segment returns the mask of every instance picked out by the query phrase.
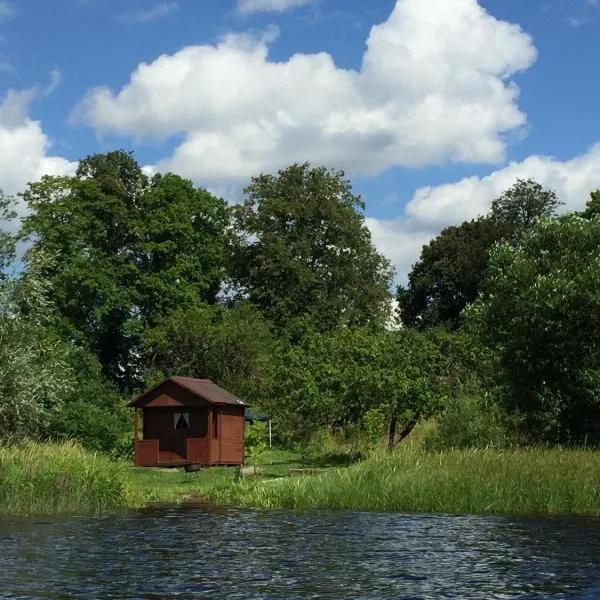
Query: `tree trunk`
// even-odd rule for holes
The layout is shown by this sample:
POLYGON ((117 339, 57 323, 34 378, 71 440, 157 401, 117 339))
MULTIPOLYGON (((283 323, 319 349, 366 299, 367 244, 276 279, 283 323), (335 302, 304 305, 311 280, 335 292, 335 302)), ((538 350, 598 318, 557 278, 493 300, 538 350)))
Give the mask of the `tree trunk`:
POLYGON ((390 421, 388 433, 388 450, 392 450, 395 446, 404 440, 412 431, 416 425, 418 421, 418 417, 411 419, 396 438, 397 421, 396 417, 392 417, 390 421))
POLYGON ((396 433, 397 425, 397 418, 394 416, 392 416, 389 424, 388 433, 388 450, 392 450, 395 444, 396 433))

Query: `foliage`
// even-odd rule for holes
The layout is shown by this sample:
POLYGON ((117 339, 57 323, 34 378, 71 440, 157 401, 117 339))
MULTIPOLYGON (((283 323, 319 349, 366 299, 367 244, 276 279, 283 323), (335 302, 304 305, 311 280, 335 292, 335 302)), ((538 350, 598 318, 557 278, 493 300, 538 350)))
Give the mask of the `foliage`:
POLYGON ((514 245, 518 243, 522 235, 532 228, 543 217, 554 217, 558 208, 562 204, 554 191, 545 189, 538 183, 531 179, 526 180, 518 179, 516 183, 508 189, 492 202, 491 208, 490 219, 499 226, 503 233, 503 240, 514 245))
POLYGON ((245 427, 245 442, 246 460, 256 467, 264 458, 268 449, 268 438, 267 425, 263 422, 257 421, 245 427))
POLYGON ((554 215, 560 204, 555 193, 545 189, 535 180, 519 180, 492 203, 489 215, 457 226, 448 227, 423 248, 420 259, 413 267, 409 274, 407 287, 398 287, 397 296, 403 323, 410 327, 428 328, 443 325, 455 330, 462 324, 462 310, 474 301, 481 289, 488 263, 489 249, 501 239, 515 245, 524 233, 534 226, 540 218, 554 215))
POLYGON ((389 288, 392 272, 389 261, 375 250, 362 213, 364 206, 360 198, 352 193, 350 182, 345 179, 343 172, 311 167, 307 164, 293 165, 273 176, 264 174, 254 178, 245 190, 246 201, 234 210, 234 235, 232 243, 231 273, 236 286, 281 330, 314 328, 318 331, 330 330, 341 324, 358 325, 383 321, 389 312, 389 288))
POLYGON ((139 337, 146 328, 151 327, 170 310, 188 305, 200 299, 213 303, 223 277, 224 229, 228 221, 224 203, 175 175, 156 176, 149 180, 131 155, 120 151, 86 157, 81 161, 74 177, 45 177, 39 182, 30 184, 23 196, 32 213, 25 219, 21 237, 30 239, 31 247, 27 254, 28 262, 41 252, 56 256, 57 260, 45 273, 51 284, 51 297, 61 317, 62 335, 85 345, 99 358, 105 374, 125 388, 132 385, 139 375, 138 354, 139 337))
POLYGON ((53 414, 48 427, 48 435, 53 438, 77 440, 83 447, 96 451, 127 456, 131 455, 131 414, 120 397, 114 385, 103 377, 100 365, 95 356, 83 349, 72 349, 69 362, 73 373, 74 381, 73 390, 65 399, 60 409, 53 414))
POLYGON ((596 293, 600 286, 600 221, 596 219, 587 220, 577 215, 567 215, 556 219, 541 221, 533 231, 523 237, 519 246, 499 245, 493 249, 485 295, 470 309, 470 326, 499 354, 498 379, 503 391, 502 398, 509 413, 522 416, 524 428, 534 440, 567 443, 582 443, 600 440, 600 367, 598 347, 600 336, 600 296, 596 293))
POLYGON ((16 213, 14 209, 15 204, 15 200, 0 190, 0 283, 4 278, 6 269, 14 259, 15 255, 16 236, 9 229, 10 225, 16 218, 16 213), (6 227, 1 227, 2 223, 6 224, 6 227))
POLYGON ((209 378, 240 396, 254 403, 266 394, 270 384, 270 363, 272 339, 268 325, 256 308, 244 302, 228 309, 221 305, 196 304, 189 308, 174 311, 143 337, 143 350, 153 370, 168 375, 175 374, 194 377, 209 378))
POLYGON ((587 202, 585 210, 580 215, 587 218, 592 218, 596 217, 600 215, 600 190, 596 190, 590 194, 590 200, 587 202))
POLYGON ((16 445, 0 447, 0 514, 15 516, 22 515, 73 513, 95 514, 127 507, 131 502, 126 470, 123 464, 111 460, 104 456, 90 453, 74 443, 54 444, 27 443, 16 445))
POLYGON ((375 451, 383 433, 386 422, 386 418, 384 413, 381 408, 372 408, 367 410, 363 417, 363 426, 366 437, 368 451, 371 453, 375 451))
POLYGON ((499 229, 491 220, 480 218, 457 226, 447 227, 422 249, 420 259, 410 271, 407 287, 399 286, 397 294, 402 321, 406 326, 424 329, 443 324, 451 329, 457 329, 462 322, 461 314, 464 308, 476 299, 487 267, 489 247, 502 235, 499 229))
POLYGON ((510 444, 506 420, 499 407, 491 398, 486 397, 480 398, 469 396, 464 396, 451 399, 443 412, 437 416, 435 428, 426 438, 426 448, 434 451, 471 448, 484 449, 494 448, 501 449, 510 444))
POLYGON ((281 351, 275 361, 271 406, 265 406, 277 421, 279 431, 286 429, 294 439, 308 439, 313 431, 326 427, 342 428, 354 423, 362 423, 363 414, 374 408, 381 410, 390 426, 390 442, 395 444, 395 426, 397 422, 404 428, 413 426, 418 420, 434 413, 441 398, 437 393, 436 369, 439 359, 436 346, 415 330, 389 331, 365 327, 360 328, 341 328, 328 334, 318 334, 305 338, 301 343, 281 351))
POLYGON ((9 279, 0 286, 0 438, 18 439, 45 434, 53 416, 73 390, 73 372, 69 363, 70 351, 69 345, 57 337, 52 328, 53 306, 47 300, 48 284, 40 274, 51 261, 39 254, 30 265, 27 275, 21 280, 9 279))

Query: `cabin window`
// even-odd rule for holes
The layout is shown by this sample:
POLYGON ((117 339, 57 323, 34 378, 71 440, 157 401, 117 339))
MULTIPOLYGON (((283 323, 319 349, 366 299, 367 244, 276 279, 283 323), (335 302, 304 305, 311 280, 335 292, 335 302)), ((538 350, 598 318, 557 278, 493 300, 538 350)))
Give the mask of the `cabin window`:
POLYGON ((176 430, 189 429, 189 413, 181 413, 177 412, 179 413, 174 413, 174 427, 176 430))
POLYGON ((213 436, 214 438, 218 438, 218 428, 219 414, 217 409, 213 409, 212 416, 212 422, 213 436))

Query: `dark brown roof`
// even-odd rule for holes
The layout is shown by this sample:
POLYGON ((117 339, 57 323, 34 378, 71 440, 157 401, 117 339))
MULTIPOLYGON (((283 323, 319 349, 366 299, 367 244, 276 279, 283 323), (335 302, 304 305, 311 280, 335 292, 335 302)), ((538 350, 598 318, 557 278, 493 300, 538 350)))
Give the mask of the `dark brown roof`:
POLYGON ((193 393, 207 400, 212 403, 218 404, 241 405, 246 406, 243 401, 228 391, 218 386, 208 379, 198 379, 175 376, 168 379, 187 389, 193 393))
POLYGON ((157 388, 167 382, 170 381, 186 389, 195 395, 206 400, 211 403, 216 404, 242 406, 248 406, 242 400, 226 390, 218 386, 209 379, 199 379, 177 376, 173 376, 166 379, 138 396, 127 405, 130 406, 135 406, 138 401, 157 388))

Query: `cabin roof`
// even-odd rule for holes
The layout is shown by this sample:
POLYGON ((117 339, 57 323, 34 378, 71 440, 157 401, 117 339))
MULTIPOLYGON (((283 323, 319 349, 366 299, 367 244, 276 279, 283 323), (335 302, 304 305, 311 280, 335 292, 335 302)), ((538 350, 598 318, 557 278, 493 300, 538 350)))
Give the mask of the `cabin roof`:
POLYGON ((247 404, 230 392, 218 386, 209 379, 198 379, 186 377, 175 376, 171 376, 141 394, 127 405, 131 407, 142 406, 142 402, 146 396, 162 385, 169 381, 187 390, 198 397, 203 399, 213 404, 241 406, 247 406, 247 404))

